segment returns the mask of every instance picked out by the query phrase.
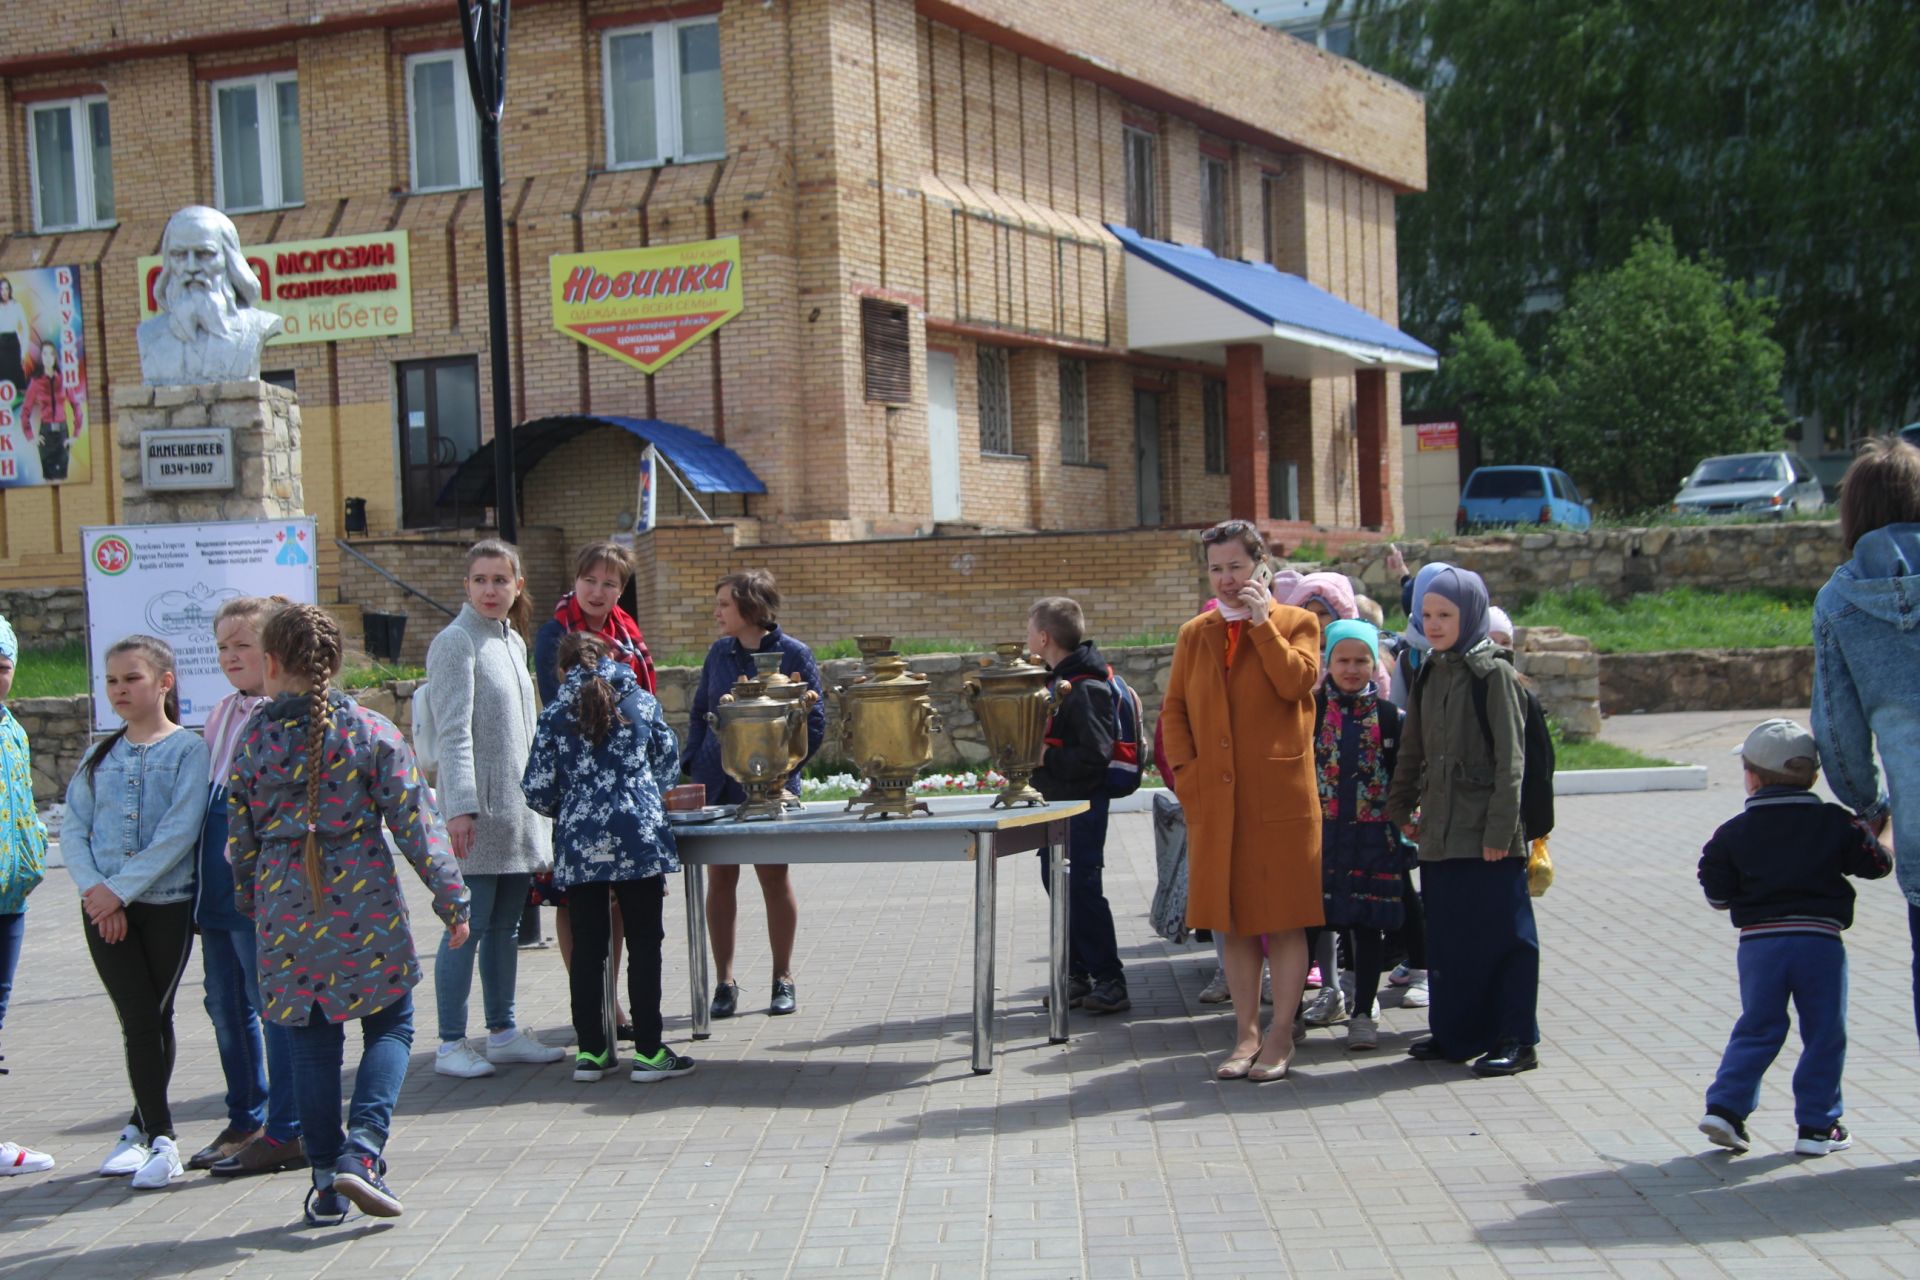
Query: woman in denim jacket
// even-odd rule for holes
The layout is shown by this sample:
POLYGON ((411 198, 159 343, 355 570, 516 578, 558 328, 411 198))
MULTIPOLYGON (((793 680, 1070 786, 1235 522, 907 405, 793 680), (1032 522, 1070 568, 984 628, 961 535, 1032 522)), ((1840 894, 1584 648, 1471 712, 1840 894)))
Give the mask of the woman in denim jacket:
POLYGON ((1913 974, 1916 1025, 1920 1028, 1920 700, 1915 697, 1914 672, 1920 665, 1920 450, 1891 436, 1867 442, 1845 475, 1839 506, 1842 538, 1853 559, 1837 568, 1817 596, 1814 609, 1815 671, 1812 723, 1826 777, 1834 795, 1882 833, 1891 823, 1894 847, 1908 854, 1897 859, 1898 882, 1907 899, 1914 955, 1913 974), (1875 759, 1875 747, 1888 768, 1884 788, 1875 759))
POLYGON ((157 638, 134 634, 111 646, 105 656, 107 694, 124 727, 95 748, 69 784, 60 841, 68 872, 81 896, 86 944, 121 1024, 134 1112, 99 1171, 104 1176, 132 1176, 135 1188, 162 1188, 183 1173, 167 1095, 175 1057, 173 1002, 191 952, 196 851, 208 800, 209 751, 198 735, 179 727, 173 650, 157 638))

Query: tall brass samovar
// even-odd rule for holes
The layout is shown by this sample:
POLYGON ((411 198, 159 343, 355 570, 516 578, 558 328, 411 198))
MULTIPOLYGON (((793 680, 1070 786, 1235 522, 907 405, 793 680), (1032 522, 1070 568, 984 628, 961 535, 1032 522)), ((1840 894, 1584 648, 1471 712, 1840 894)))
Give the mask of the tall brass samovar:
MULTIPOLYGON (((802 676, 783 674, 780 669, 784 655, 778 650, 753 654, 757 679, 763 684, 766 697, 782 702, 799 704, 804 713, 790 721, 788 743, 788 763, 783 779, 806 762, 808 754, 808 713, 820 699, 819 693, 810 687, 802 676)), ((780 795, 787 809, 801 809, 800 800, 783 789, 780 795)))
POLYGON ((910 788, 916 775, 932 758, 931 734, 944 729, 930 698, 930 683, 925 677, 908 672, 906 659, 888 648, 890 637, 860 636, 855 638, 867 662, 860 677, 834 690, 842 708, 838 726, 838 747, 867 781, 867 789, 848 803, 848 812, 864 804, 862 818, 904 816, 930 811, 926 803, 913 799, 910 788))
POLYGON ((991 807, 1043 804, 1045 800, 1029 781, 1043 760, 1045 726, 1070 687, 1065 681, 1053 682, 1046 668, 1026 661, 1025 644, 1016 641, 995 644, 996 657, 963 681, 963 693, 982 725, 991 765, 1008 779, 991 807))
POLYGON ((741 678, 706 717, 722 741, 722 769, 745 788, 748 798, 736 811, 737 820, 777 818, 786 813, 785 783, 796 763, 792 745, 797 726, 800 744, 800 758, 804 759, 807 703, 799 698, 769 696, 767 679, 758 675, 741 678))

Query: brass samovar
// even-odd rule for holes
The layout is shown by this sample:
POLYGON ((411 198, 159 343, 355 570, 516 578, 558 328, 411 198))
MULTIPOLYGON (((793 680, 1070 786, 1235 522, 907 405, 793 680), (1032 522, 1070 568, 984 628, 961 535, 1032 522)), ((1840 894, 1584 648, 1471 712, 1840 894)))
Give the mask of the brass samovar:
POLYGON ((982 726, 991 765, 1008 779, 991 807, 1043 804, 1045 799, 1028 782, 1043 760, 1045 726, 1070 687, 1066 681, 1053 682, 1046 668, 1026 661, 1025 644, 1017 641, 995 644, 996 657, 963 681, 963 693, 982 726))
MULTIPOLYGON (((758 680, 763 684, 766 696, 777 701, 800 704, 803 714, 789 722, 788 763, 784 778, 803 765, 808 757, 808 721, 811 708, 820 701, 820 694, 810 687, 802 676, 782 673, 780 669, 784 655, 778 650, 752 654, 758 680)), ((800 799, 783 790, 780 797, 787 808, 797 810, 802 807, 800 799)))
POLYGON ((944 729, 930 698, 930 681, 907 671, 907 659, 889 649, 890 637, 860 636, 855 639, 867 661, 860 677, 834 690, 842 708, 838 724, 838 748, 867 781, 867 789, 848 803, 848 812, 864 804, 862 818, 906 816, 931 811, 924 801, 915 801, 910 790, 915 776, 932 758, 931 734, 944 729))
POLYGON ((799 759, 804 759, 808 702, 796 697, 770 696, 765 676, 742 677, 706 717, 722 742, 722 769, 745 788, 748 799, 737 808, 737 820, 776 818, 786 813, 785 782, 797 763, 792 745, 797 727, 800 749, 799 759))

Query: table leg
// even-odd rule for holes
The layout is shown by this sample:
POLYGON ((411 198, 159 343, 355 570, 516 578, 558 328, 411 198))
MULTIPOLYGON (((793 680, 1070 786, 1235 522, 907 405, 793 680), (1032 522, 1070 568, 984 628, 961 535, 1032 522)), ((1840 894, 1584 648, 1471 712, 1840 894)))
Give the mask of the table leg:
POLYGON ((1065 833, 1060 822, 1049 825, 1050 844, 1047 851, 1050 892, 1049 974, 1050 978, 1049 1043, 1065 1043, 1068 1038, 1068 971, 1070 908, 1067 878, 1065 833))
POLYGON ((692 1039, 701 1040, 710 1037, 709 961, 705 901, 706 881, 704 866, 697 864, 685 864, 683 878, 687 901, 688 950, 692 1006, 692 1039))
POLYGON ((974 988, 972 1069, 977 1075, 991 1072, 993 1065, 995 996, 994 967, 996 939, 996 910, 997 864, 991 833, 978 833, 974 840, 975 880, 974 941, 974 988))

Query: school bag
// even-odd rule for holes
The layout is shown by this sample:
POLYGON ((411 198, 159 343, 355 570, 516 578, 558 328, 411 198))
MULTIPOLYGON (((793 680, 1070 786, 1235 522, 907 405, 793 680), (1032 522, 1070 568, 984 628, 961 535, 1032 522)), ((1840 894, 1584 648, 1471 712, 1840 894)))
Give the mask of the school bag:
MULTIPOLYGON (((1113 692, 1116 723, 1103 793, 1108 798, 1119 798, 1131 795, 1138 790, 1141 778, 1141 727, 1143 720, 1142 704, 1137 694, 1109 665, 1105 679, 1113 692)), ((1069 676, 1070 685, 1096 678, 1090 675, 1069 676)))
MULTIPOLYGON (((1556 756, 1545 712, 1536 694, 1523 681, 1517 686, 1522 697, 1524 712, 1523 747, 1523 774, 1520 804, 1523 837, 1529 842, 1545 837, 1553 831, 1555 821, 1553 785, 1556 756)), ((1476 716, 1491 751, 1493 741, 1489 711, 1486 679, 1468 669, 1472 679, 1470 689, 1476 716)), ((1416 697, 1431 664, 1423 665, 1415 684, 1416 697)))
POLYGON ((414 750, 418 766, 422 772, 436 771, 438 766, 437 735, 428 692, 429 684, 423 681, 411 695, 410 704, 411 731, 414 750))

